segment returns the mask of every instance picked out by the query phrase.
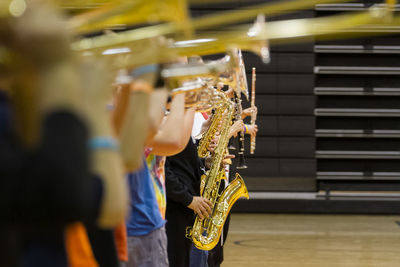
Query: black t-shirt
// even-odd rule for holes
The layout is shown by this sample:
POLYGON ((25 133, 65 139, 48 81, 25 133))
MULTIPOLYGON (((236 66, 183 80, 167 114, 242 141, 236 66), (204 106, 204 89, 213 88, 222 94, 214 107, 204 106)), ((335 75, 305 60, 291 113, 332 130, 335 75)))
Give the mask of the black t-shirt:
POLYGON ((0 236, 2 240, 0 250, 3 266, 16 266, 18 251, 22 249, 23 253, 19 264, 30 266, 67 266, 64 244, 64 228, 66 224, 76 221, 82 221, 93 225, 98 215, 103 188, 101 180, 89 171, 89 154, 87 145, 88 135, 87 130, 83 122, 72 113, 60 110, 49 114, 44 120, 42 126, 42 137, 38 148, 34 150, 26 150, 19 144, 11 124, 13 120, 12 113, 7 97, 0 92, 0 227, 0 236))
POLYGON ((165 165, 166 191, 167 199, 170 201, 174 201, 179 203, 186 207, 191 203, 193 196, 199 196, 200 192, 200 186, 201 176, 204 172, 204 166, 202 160, 198 157, 197 150, 197 146, 191 137, 183 151, 171 157, 167 157, 165 165))

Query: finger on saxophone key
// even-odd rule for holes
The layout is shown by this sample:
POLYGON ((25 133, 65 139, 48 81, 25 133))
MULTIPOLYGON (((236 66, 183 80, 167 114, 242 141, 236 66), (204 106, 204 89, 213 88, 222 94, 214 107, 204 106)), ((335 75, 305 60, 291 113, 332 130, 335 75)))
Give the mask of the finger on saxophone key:
POLYGON ((200 219, 204 219, 204 218, 200 209, 199 208, 196 212, 200 219))
POLYGON ((201 215, 202 218, 203 216, 202 220, 204 217, 209 218, 209 215, 207 210, 205 206, 200 206, 200 212, 199 216, 201 215))
POLYGON ((212 205, 211 201, 205 198, 203 198, 205 206, 205 207, 207 210, 209 215, 211 215, 212 211, 212 205))

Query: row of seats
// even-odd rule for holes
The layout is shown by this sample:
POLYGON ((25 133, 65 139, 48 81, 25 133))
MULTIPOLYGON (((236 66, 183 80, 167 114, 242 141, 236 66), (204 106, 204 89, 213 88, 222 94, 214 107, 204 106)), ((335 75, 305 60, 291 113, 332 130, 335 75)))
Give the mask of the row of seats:
MULTIPOLYGON (((379 35, 379 33, 398 32, 398 27, 375 27, 371 25, 362 30, 373 32, 378 36, 336 41, 317 42, 314 47, 316 62, 314 67, 315 81, 314 94, 317 100, 314 112, 317 123, 315 133, 317 145, 315 155, 317 159, 317 169, 316 178, 318 182, 319 196, 333 196, 337 198, 370 199, 397 199, 398 195, 389 193, 389 190, 400 190, 400 149, 399 145, 400 131, 398 125, 400 121, 400 81, 398 77, 400 73, 400 39, 395 35, 379 35)), ((377 1, 363 1, 356 3, 326 4, 317 5, 315 9, 318 17, 344 11, 349 12, 364 11, 377 1)), ((396 11, 400 11, 400 6, 396 5, 396 11)))

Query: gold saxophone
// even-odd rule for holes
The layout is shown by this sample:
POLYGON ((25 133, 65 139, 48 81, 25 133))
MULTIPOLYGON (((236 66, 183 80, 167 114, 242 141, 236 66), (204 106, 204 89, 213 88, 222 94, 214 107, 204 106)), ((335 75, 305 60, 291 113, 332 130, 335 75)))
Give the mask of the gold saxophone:
MULTIPOLYGON (((209 218, 201 219, 197 216, 192 227, 187 229, 187 237, 190 238, 196 247, 202 250, 212 250, 218 242, 221 234, 224 223, 233 204, 241 197, 249 198, 247 189, 243 180, 238 173, 235 179, 220 193, 220 188, 221 180, 226 178, 224 169, 221 163, 225 156, 229 139, 229 132, 232 119, 234 112, 234 107, 230 100, 224 96, 224 103, 217 108, 215 116, 211 125, 214 129, 208 131, 212 137, 219 128, 220 130, 220 136, 218 144, 213 154, 213 160, 210 168, 206 175, 203 175, 202 180, 200 193, 202 197, 209 199, 213 203, 212 212, 209 218)), ((209 136, 207 140, 212 140, 209 136)))
POLYGON ((208 129, 204 134, 202 138, 199 143, 198 150, 198 156, 202 158, 205 158, 211 154, 209 150, 208 151, 208 147, 211 141, 216 135, 217 129, 218 131, 218 126, 222 118, 223 113, 221 112, 220 112, 213 115, 211 124, 208 129))
POLYGON ((205 158, 211 155, 208 149, 211 140, 215 138, 217 131, 221 128, 219 127, 224 115, 224 111, 222 107, 229 104, 228 100, 224 92, 219 90, 213 89, 213 101, 208 101, 213 103, 213 107, 216 111, 212 118, 209 118, 212 120, 211 124, 207 130, 203 135, 199 143, 198 150, 198 157, 205 158))

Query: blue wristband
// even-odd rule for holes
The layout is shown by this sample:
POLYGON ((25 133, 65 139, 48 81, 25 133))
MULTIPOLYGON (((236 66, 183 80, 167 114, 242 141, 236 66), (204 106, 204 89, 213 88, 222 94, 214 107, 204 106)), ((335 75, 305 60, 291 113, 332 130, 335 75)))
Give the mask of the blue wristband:
POLYGON ((119 146, 118 142, 115 138, 111 137, 96 137, 89 140, 89 148, 93 150, 101 149, 105 149, 117 151, 119 150, 119 146))
POLYGON ((131 72, 130 76, 134 79, 140 76, 148 73, 157 72, 158 70, 158 65, 156 64, 151 64, 147 65, 144 66, 140 67, 139 67, 135 69, 131 72))
POLYGON ((244 124, 244 132, 245 134, 249 134, 249 129, 248 125, 244 124))
POLYGON ((107 110, 111 111, 115 109, 115 106, 112 104, 107 104, 106 107, 107 110))

